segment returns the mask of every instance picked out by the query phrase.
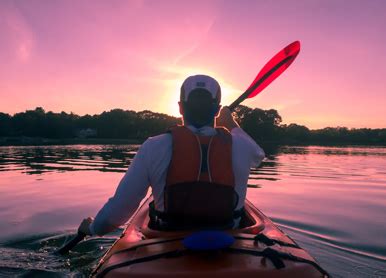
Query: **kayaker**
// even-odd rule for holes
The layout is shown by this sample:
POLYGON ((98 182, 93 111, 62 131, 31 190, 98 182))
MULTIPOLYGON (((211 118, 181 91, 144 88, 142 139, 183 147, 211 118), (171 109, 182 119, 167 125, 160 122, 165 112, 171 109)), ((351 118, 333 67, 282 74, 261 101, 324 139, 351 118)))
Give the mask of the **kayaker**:
POLYGON ((83 220, 79 228, 80 232, 89 235, 103 235, 114 230, 125 223, 133 214, 151 186, 154 201, 150 214, 154 228, 171 229, 197 225, 237 226, 244 204, 250 167, 255 167, 260 164, 265 155, 263 150, 240 128, 227 107, 221 108, 221 88, 217 81, 211 77, 204 75, 195 75, 187 78, 181 86, 179 106, 183 121, 183 126, 171 128, 169 132, 148 139, 142 144, 127 171, 118 186, 115 193, 100 210, 94 219, 90 217, 83 220))

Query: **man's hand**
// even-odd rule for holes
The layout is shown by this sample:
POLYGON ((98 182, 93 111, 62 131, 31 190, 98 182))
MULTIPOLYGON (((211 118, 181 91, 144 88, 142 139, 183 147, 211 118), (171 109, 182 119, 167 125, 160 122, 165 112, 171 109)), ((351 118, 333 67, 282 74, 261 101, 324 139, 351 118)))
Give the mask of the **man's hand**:
POLYGON ((216 127, 224 127, 228 129, 230 131, 234 128, 239 127, 238 123, 235 121, 233 117, 231 112, 228 107, 223 107, 220 112, 218 117, 216 118, 215 123, 216 127))
POLYGON ((92 235, 90 230, 90 226, 94 219, 90 217, 86 218, 81 222, 81 223, 78 229, 78 232, 80 232, 87 235, 92 235))

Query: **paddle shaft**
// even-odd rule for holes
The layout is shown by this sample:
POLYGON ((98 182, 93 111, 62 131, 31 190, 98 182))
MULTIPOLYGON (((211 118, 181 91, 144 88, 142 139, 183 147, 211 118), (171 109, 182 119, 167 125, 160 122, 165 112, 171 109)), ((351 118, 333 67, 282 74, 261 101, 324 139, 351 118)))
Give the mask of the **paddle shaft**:
POLYGON ((61 248, 57 251, 58 253, 62 255, 66 254, 81 241, 86 237, 86 234, 83 233, 78 231, 78 233, 71 241, 66 244, 61 248))

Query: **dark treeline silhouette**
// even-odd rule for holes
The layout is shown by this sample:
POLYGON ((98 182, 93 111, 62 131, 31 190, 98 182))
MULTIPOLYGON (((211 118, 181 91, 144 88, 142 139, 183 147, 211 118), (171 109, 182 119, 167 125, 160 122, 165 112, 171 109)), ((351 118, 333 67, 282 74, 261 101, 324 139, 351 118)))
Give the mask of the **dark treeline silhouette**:
MULTIPOLYGON (((128 110, 116 109, 96 115, 88 115, 80 116, 75 114, 47 112, 39 107, 34 110, 30 110, 12 115, 0 113, 0 137, 4 138, 29 137, 47 138, 51 139, 76 138, 134 139, 140 141, 152 136, 165 132, 169 127, 180 123, 182 119, 164 114, 152 112, 147 110, 139 112, 128 110)), ((356 129, 350 129, 343 127, 328 127, 323 129, 311 130, 304 126, 295 124, 283 125, 281 115, 274 109, 267 110, 255 109, 240 105, 235 110, 236 119, 242 128, 254 139, 260 143, 289 144, 324 144, 328 145, 343 144, 386 145, 386 129, 370 129, 366 128, 356 129)), ((4 139, 2 143, 8 143, 4 139)))
POLYGON ((128 139, 143 139, 166 131, 168 127, 175 125, 181 121, 177 118, 164 114, 147 111, 136 112, 128 110, 116 109, 96 115, 92 115, 79 116, 75 114, 62 112, 61 113, 45 112, 43 108, 39 107, 34 110, 27 110, 26 112, 18 113, 12 116, 0 112, 0 136, 7 137, 23 136, 30 137, 39 137, 55 139, 84 137, 101 138, 128 139))
POLYGON ((305 126, 292 123, 288 125, 281 124, 282 119, 276 110, 272 109, 269 110, 253 109, 242 105, 236 108, 236 118, 242 128, 253 138, 258 142, 285 144, 307 144, 330 145, 342 145, 346 144, 365 145, 386 145, 386 128, 381 129, 357 128, 349 129, 345 127, 328 127, 321 129, 310 130, 305 126))

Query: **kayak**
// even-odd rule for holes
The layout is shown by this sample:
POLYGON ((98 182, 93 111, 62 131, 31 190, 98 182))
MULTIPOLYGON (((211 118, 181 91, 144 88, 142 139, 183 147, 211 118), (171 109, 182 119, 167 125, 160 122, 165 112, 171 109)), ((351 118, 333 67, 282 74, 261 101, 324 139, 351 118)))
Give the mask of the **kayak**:
MULTIPOLYGON (((214 250, 194 250, 186 246, 186 239, 197 231, 159 231, 149 227, 149 205, 153 199, 151 195, 145 200, 129 222, 127 227, 122 235, 105 254, 93 272, 92 277, 177 277, 262 277, 329 277, 328 273, 319 266, 313 257, 300 247, 287 235, 278 228, 268 217, 246 200, 245 205, 245 212, 240 222, 239 228, 225 231, 228 236, 232 238, 232 242, 230 246, 225 247, 214 250)), ((211 239, 215 242, 216 238, 211 239)))

